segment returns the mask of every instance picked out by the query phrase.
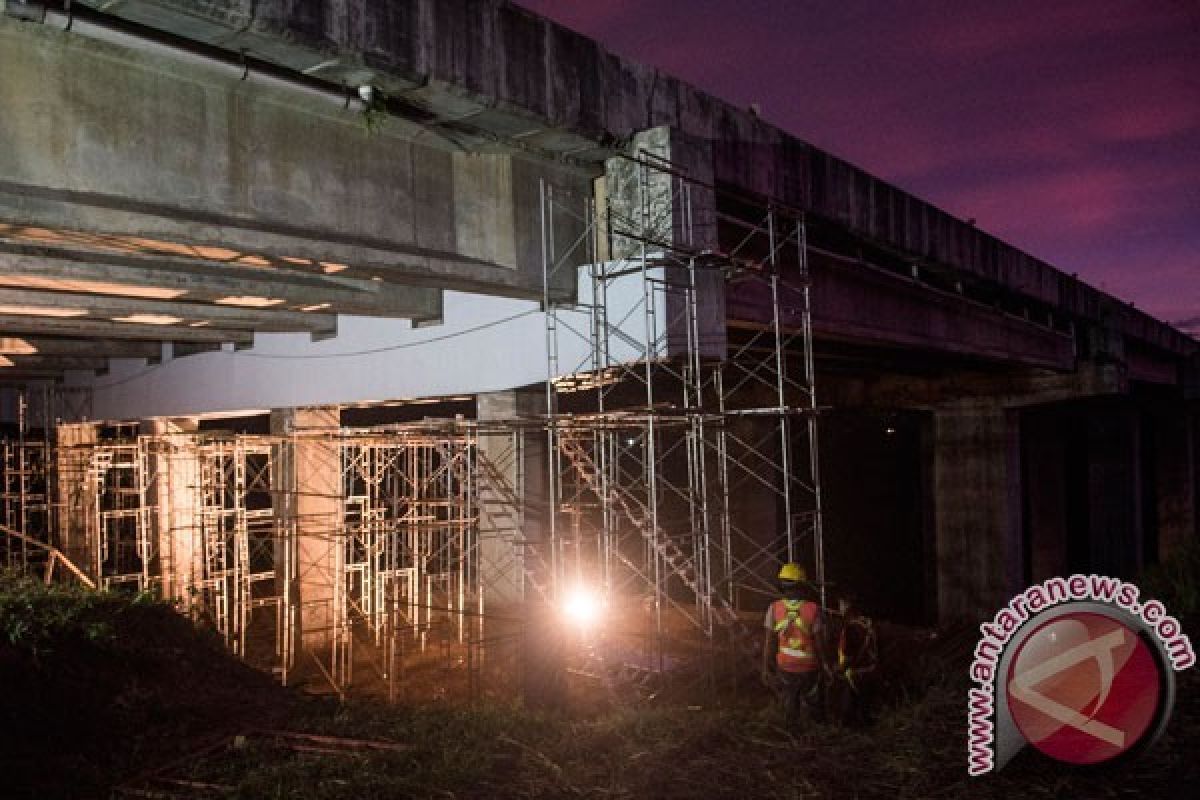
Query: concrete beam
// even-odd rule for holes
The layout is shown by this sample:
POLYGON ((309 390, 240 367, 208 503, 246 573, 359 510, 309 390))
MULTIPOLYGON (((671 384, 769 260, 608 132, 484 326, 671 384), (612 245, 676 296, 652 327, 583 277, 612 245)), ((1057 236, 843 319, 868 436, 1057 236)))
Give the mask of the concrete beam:
POLYGON ((160 342, 146 341, 106 339, 81 339, 38 337, 34 336, 20 337, 0 336, 0 356, 24 355, 145 359, 152 360, 161 358, 161 346, 160 342))
POLYGON ((1012 408, 1067 401, 1080 398, 1122 394, 1128 391, 1128 383, 1123 372, 1117 365, 1086 362, 1073 372, 1061 373, 1048 370, 1022 368, 1000 371, 985 371, 946 367, 944 375, 926 376, 886 372, 878 361, 868 367, 868 374, 858 376, 823 372, 818 375, 819 396, 822 403, 839 407, 916 408, 926 409, 963 400, 990 401, 1012 408))
POLYGON ((176 321, 162 324, 178 325, 211 324, 225 329, 272 332, 311 332, 315 334, 330 334, 336 331, 336 316, 326 313, 247 308, 241 306, 168 301, 100 294, 0 288, 0 314, 4 307, 56 311, 84 311, 84 315, 68 317, 72 319, 108 319, 114 321, 139 317, 176 321))
MULTIPOLYGON (((152 248, 147 253, 113 252, 50 246, 0 238, 0 285, 21 286, 58 286, 101 287, 118 293, 122 287, 154 290, 185 300, 214 301, 230 297, 256 296, 282 300, 285 307, 294 308, 328 305, 329 310, 339 313, 424 320, 441 318, 441 291, 434 288, 403 286, 382 281, 304 270, 284 262, 266 267, 255 267, 223 261, 167 255, 152 248)), ((312 270, 334 269, 317 263, 312 270)))
POLYGON ((232 343, 246 345, 252 344, 254 336, 252 331, 224 329, 209 327, 181 327, 177 326, 118 322, 113 321, 42 316, 0 314, 0 335, 46 335, 78 338, 123 339, 161 341, 232 343))
MULTIPOLYGON (((320 13, 292 0, 212 0, 201 4, 172 0, 81 0, 85 4, 137 22, 231 50, 248 52, 307 74, 319 74, 336 83, 370 81, 435 118, 460 117, 459 126, 498 139, 561 140, 565 147, 595 147, 578 157, 606 158, 638 132, 663 125, 712 143, 711 173, 718 182, 813 212, 862 236, 962 272, 973 279, 1008 287, 1079 318, 1096 320, 1111 297, 848 163, 787 134, 750 111, 715 98, 670 75, 611 54, 598 43, 503 0, 393 0, 387 3, 347 0, 324 5, 320 13)), ((1137 310, 1122 308, 1115 323, 1123 334, 1180 355, 1196 351, 1197 345, 1181 333, 1137 310)))
POLYGON ((56 371, 61 372, 67 370, 94 371, 105 369, 108 364, 107 358, 99 357, 55 356, 46 356, 36 355, 30 356, 12 355, 10 356, 0 356, 0 375, 9 370, 16 372, 36 370, 41 371, 56 371), (11 361, 11 365, 4 363, 11 361))
MULTIPOLYGON (((1068 370, 1075 366, 1075 343, 1068 335, 966 299, 866 265, 825 258, 812 260, 812 323, 815 336, 826 339, 880 345, 901 346, 1049 369, 1068 370)), ((757 288, 750 284, 731 291, 727 301, 731 319, 754 321, 770 308, 760 293, 746 293, 757 288)))
MULTIPOLYGON (((170 203, 131 203, 116 195, 44 188, 40 185, 0 181, 0 223, 18 227, 55 228, 67 220, 80 232, 103 236, 142 237, 200 248, 230 247, 248 254, 266 253, 312 262, 325 262, 346 266, 345 277, 376 278, 399 284, 534 299, 541 296, 541 265, 531 257, 538 232, 534 226, 520 232, 526 241, 522 259, 523 273, 517 271, 515 263, 503 264, 450 251, 394 242, 377 235, 389 229, 389 220, 377 220, 378 229, 353 234, 331 228, 331 220, 313 220, 311 228, 268 217, 247 218, 231 214, 198 212, 187 206, 170 203)), ((503 233, 492 229, 485 239, 472 239, 471 227, 477 223, 470 213, 463 213, 463 224, 468 230, 447 232, 454 245, 473 250, 486 246, 503 233)), ((511 207, 512 200, 478 198, 462 210, 511 207)), ((418 198, 424 203, 447 206, 453 214, 458 207, 437 198, 418 198)), ((439 185, 437 191, 453 197, 453 185, 439 185)), ((454 183, 453 168, 442 179, 454 183)), ((475 188, 493 185, 481 178, 475 188)), ((316 152, 302 158, 319 159, 316 152)), ((275 211, 275 215, 286 216, 286 211, 275 211)), ((518 233, 510 228, 504 235, 518 233)))
POLYGON ((0 369, 0 384, 18 388, 22 388, 32 383, 52 383, 60 381, 64 376, 62 371, 57 369, 48 370, 44 369, 0 369))
POLYGON ((570 167, 511 154, 482 154, 433 148, 413 130, 387 128, 369 134, 360 116, 284 87, 257 85, 197 58, 174 58, 158 48, 118 44, 0 16, 0 106, 27 108, 24 98, 36 95, 44 112, 6 115, 0 122, 0 221, 16 227, 72 230, 93 235, 227 249, 246 255, 269 255, 271 260, 337 264, 346 277, 534 299, 542 295, 541 238, 536 199, 542 180, 587 193, 591 175, 570 167), (79 131, 81 135, 60 140, 62 130, 79 131))

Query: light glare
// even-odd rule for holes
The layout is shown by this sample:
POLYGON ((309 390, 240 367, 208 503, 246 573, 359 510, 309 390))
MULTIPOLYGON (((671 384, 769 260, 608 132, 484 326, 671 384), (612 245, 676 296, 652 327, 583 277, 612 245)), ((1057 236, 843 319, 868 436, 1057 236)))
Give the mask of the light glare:
POLYGON ((563 602, 563 612, 568 621, 581 625, 590 625, 596 623, 599 619, 603 610, 603 600, 597 592, 585 587, 577 586, 567 592, 563 602))

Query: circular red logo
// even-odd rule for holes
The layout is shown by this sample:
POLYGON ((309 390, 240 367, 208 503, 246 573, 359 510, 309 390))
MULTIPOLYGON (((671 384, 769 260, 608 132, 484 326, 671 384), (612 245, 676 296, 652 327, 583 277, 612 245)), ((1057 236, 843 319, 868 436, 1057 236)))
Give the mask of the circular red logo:
POLYGON ((1061 615, 1037 627, 1021 644, 1011 663, 1006 686, 1012 718, 1026 740, 1042 752, 1061 761, 1078 764, 1094 764, 1117 757, 1142 741, 1156 720, 1163 697, 1158 660, 1139 634, 1117 619, 1100 613, 1078 612, 1061 615))

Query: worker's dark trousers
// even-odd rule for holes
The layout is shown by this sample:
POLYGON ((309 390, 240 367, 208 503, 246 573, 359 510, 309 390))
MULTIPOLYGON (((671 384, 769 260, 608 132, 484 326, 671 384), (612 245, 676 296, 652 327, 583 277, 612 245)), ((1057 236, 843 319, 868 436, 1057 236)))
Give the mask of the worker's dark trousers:
POLYGON ((820 695, 819 670, 795 673, 776 670, 775 675, 776 685, 785 714, 788 726, 803 725, 811 721, 820 721, 823 717, 823 703, 820 695))
POLYGON ((872 673, 857 674, 853 684, 842 674, 837 674, 825 689, 827 714, 830 721, 844 725, 861 726, 870 723, 876 685, 872 673))

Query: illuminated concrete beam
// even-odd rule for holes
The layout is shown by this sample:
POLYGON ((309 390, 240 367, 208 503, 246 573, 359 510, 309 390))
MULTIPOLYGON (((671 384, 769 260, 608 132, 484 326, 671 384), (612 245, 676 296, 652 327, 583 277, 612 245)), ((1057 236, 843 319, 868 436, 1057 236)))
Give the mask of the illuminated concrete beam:
POLYGON ((81 339, 27 336, 0 336, 0 356, 27 355, 51 356, 158 359, 161 355, 161 344, 153 341, 102 339, 81 339))
POLYGON ((10 370, 14 372, 33 370, 42 370, 62 372, 68 370, 94 371, 105 369, 109 363, 105 357, 51 356, 38 356, 0 355, 0 374, 10 370))
POLYGON ((45 335, 78 338, 107 338, 176 342, 210 342, 252 345, 254 336, 253 331, 235 330, 208 326, 198 327, 146 324, 79 318, 0 314, 0 335, 45 335))
POLYGON ((441 290, 434 288, 399 285, 382 281, 341 275, 341 265, 317 263, 308 270, 297 265, 252 266, 215 260, 151 253, 101 252, 73 247, 48 246, 38 242, 12 239, 12 234, 0 230, 0 286, 70 290, 169 299, 213 302, 232 297, 256 297, 281 301, 279 305, 292 311, 308 308, 336 313, 427 320, 441 317, 441 290))
POLYGON ((232 329, 243 329, 251 331, 333 333, 336 329, 336 316, 327 313, 282 311, 252 306, 260 300, 253 297, 230 298, 225 304, 190 303, 82 293, 0 288, 0 315, 10 313, 38 315, 42 309, 55 316, 62 312, 68 312, 71 319, 102 319, 162 325, 191 325, 200 323, 232 329))

